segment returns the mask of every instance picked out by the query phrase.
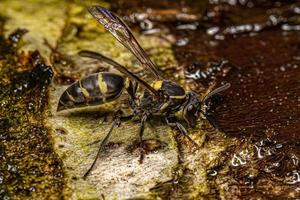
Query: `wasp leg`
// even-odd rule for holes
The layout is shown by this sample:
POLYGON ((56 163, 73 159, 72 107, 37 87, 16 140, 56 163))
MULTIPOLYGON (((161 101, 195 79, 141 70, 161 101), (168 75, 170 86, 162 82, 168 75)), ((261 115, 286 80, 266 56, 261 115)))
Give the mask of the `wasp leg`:
POLYGON ((178 122, 172 122, 170 121, 171 119, 167 117, 165 119, 167 123, 170 127, 175 127, 179 129, 180 133, 188 139, 192 144, 198 148, 199 148, 199 145, 191 138, 190 138, 186 129, 183 125, 178 122))
POLYGON ((136 96, 138 85, 138 84, 135 80, 134 82, 130 81, 128 87, 126 89, 129 96, 129 102, 130 106, 133 110, 134 112, 138 106, 136 102, 137 97, 136 96))
MULTIPOLYGON (((122 122, 127 121, 133 118, 135 116, 133 114, 129 114, 131 115, 119 117, 121 123, 122 122)), ((103 139, 98 139, 100 140, 97 140, 87 144, 87 146, 90 146, 98 143, 103 139)))
POLYGON ((90 146, 98 143, 102 140, 100 139, 98 140, 97 140, 87 144, 87 146, 90 146))
POLYGON ((139 138, 140 152, 140 156, 139 163, 141 164, 143 161, 145 152, 143 140, 144 129, 145 123, 148 118, 148 115, 146 114, 142 116, 141 120, 141 124, 139 132, 139 138))
POLYGON ((116 117, 113 122, 111 127, 108 133, 105 137, 101 143, 96 156, 92 164, 84 175, 83 178, 85 179, 89 174, 92 170, 98 159, 98 158, 103 150, 104 146, 106 145, 108 140, 111 135, 114 128, 115 127, 120 125, 121 121, 120 122, 120 117, 116 117))

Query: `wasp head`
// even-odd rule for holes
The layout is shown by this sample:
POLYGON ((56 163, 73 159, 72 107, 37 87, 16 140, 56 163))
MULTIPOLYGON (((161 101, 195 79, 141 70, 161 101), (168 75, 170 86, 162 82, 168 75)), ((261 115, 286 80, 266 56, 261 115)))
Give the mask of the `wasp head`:
POLYGON ((198 98, 198 94, 197 94, 193 92, 188 92, 187 95, 187 100, 184 106, 183 105, 182 116, 183 118, 187 123, 190 127, 194 127, 196 124, 196 122, 200 115, 200 111, 201 107, 200 101, 198 98))

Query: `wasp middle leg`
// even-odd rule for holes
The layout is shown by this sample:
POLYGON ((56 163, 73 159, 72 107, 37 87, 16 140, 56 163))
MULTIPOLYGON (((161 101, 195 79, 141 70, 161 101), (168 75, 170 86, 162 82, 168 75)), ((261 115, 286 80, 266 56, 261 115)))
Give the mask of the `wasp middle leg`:
POLYGON ((143 137, 145 125, 146 122, 149 117, 149 114, 144 114, 141 119, 139 134, 139 142, 140 154, 139 163, 142 163, 144 158, 145 152, 143 140, 143 137))

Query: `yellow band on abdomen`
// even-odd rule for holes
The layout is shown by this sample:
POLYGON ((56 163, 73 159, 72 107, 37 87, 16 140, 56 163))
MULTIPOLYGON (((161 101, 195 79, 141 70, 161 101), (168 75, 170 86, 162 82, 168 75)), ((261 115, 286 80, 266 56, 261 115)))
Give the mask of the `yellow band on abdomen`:
POLYGON ((102 94, 106 94, 108 90, 107 84, 106 83, 103 78, 102 74, 98 74, 98 81, 99 89, 102 94))

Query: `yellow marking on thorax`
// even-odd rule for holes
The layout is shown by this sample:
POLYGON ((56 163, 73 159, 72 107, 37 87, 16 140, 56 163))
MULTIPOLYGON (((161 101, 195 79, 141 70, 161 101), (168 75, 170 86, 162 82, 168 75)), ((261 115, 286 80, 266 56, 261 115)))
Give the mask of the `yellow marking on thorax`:
POLYGON ((180 96, 170 96, 170 98, 175 99, 183 99, 187 96, 186 95, 182 95, 180 96))
POLYGON ((169 106, 169 102, 165 102, 167 103, 162 104, 161 108, 160 106, 160 111, 162 111, 162 112, 169 106))
POLYGON ((162 80, 159 80, 152 82, 151 85, 155 90, 160 90, 162 86, 163 82, 162 80))
POLYGON ((99 89, 100 91, 103 95, 107 93, 108 89, 107 85, 103 78, 102 74, 98 74, 98 81, 99 89))
POLYGON ((81 81, 79 81, 79 86, 82 93, 86 98, 89 98, 90 95, 88 91, 87 92, 87 88, 86 90, 83 86, 82 88, 81 81))
POLYGON ((68 93, 70 92, 66 91, 66 93, 68 97, 71 101, 75 102, 75 100, 73 96, 68 93))

